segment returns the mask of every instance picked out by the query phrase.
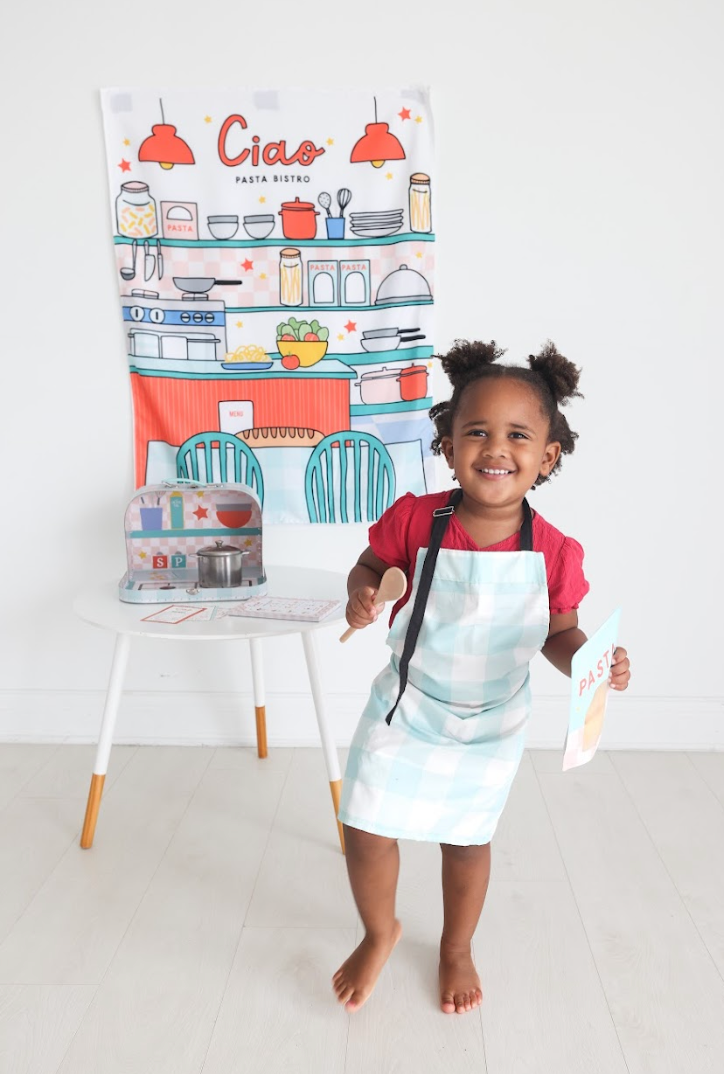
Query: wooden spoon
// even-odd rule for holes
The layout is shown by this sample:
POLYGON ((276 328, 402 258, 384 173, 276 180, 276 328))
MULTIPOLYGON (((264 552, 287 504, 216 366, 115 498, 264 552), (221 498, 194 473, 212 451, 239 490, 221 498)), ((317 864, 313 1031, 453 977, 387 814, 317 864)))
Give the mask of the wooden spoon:
MULTIPOLYGON (((407 579, 403 571, 396 567, 390 567, 382 576, 374 604, 378 609, 387 601, 396 601, 402 597, 407 587, 407 579)), ((357 628, 349 627, 340 638, 340 642, 345 642, 356 632, 357 628)))

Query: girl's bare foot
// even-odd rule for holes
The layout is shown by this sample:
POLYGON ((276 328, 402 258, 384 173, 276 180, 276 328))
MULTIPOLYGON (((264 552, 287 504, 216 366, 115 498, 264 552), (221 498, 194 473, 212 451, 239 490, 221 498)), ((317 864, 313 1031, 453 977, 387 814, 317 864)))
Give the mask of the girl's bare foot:
POLYGON ((451 945, 441 940, 439 975, 442 1011, 447 1014, 468 1012, 482 1003, 482 992, 479 977, 474 966, 470 945, 460 946, 451 945))
POLYGON ((359 1009, 369 997, 386 962, 401 936, 401 924, 395 919, 392 930, 388 936, 382 937, 366 935, 356 949, 331 979, 339 1002, 345 1005, 345 1009, 351 1013, 359 1009))

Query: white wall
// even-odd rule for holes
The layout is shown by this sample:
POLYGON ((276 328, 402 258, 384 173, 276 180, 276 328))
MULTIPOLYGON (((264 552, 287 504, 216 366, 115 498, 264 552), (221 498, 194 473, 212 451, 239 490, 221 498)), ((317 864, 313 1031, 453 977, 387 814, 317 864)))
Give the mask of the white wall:
MULTIPOLYGON (((123 510, 132 492, 130 392, 114 276, 98 87, 105 86, 313 85, 326 87, 431 84, 436 115, 438 158, 436 192, 438 348, 458 337, 496 338, 517 361, 549 337, 583 368, 583 400, 570 409, 580 446, 552 487, 535 492, 533 503, 551 522, 583 542, 592 590, 581 611, 582 624, 592 629, 619 603, 623 606, 622 634, 635 666, 630 695, 614 699, 608 743, 722 745, 719 606, 722 594, 720 486, 721 322, 723 163, 721 132, 723 8, 716 0, 611 0, 598 6, 569 0, 437 4, 432 0, 336 5, 230 2, 124 5, 14 4, 5 18, 4 84, 2 426, 3 627, 0 737, 94 737, 111 655, 112 638, 75 620, 69 607, 76 589, 91 578, 118 578, 124 569, 123 510), (450 284, 458 263, 466 265, 464 286, 450 284), (45 211, 52 204, 56 231, 48 237, 45 211)), ((248 657, 228 645, 189 648, 154 642, 132 653, 119 735, 140 739, 251 740, 248 657), (245 691, 238 714, 230 692, 245 691)), ((380 629, 340 649, 333 632, 320 635, 327 687, 340 741, 346 740, 371 677, 385 658, 380 629)), ((315 741, 301 647, 292 638, 267 647, 270 741, 315 741)), ((366 542, 366 528, 271 527, 266 534, 267 561, 318 562, 346 572, 366 542)), ((542 661, 533 671, 539 700, 531 741, 562 743, 566 682, 542 661)))

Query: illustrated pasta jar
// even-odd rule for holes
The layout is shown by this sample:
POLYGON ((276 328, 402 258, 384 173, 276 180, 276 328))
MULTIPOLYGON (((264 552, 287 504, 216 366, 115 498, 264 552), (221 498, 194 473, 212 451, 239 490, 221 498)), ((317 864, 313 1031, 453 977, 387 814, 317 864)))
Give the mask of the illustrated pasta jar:
POLYGON ((302 265, 300 249, 295 248, 283 248, 280 252, 280 304, 287 306, 300 306, 302 302, 302 265))
POLYGON ((119 234, 133 238, 147 238, 157 235, 158 231, 156 204, 149 192, 148 184, 136 181, 132 181, 123 184, 116 200, 116 211, 117 229, 119 234))
POLYGON ((415 173, 410 176, 409 200, 410 228, 412 232, 427 233, 432 232, 430 177, 424 173, 415 173))

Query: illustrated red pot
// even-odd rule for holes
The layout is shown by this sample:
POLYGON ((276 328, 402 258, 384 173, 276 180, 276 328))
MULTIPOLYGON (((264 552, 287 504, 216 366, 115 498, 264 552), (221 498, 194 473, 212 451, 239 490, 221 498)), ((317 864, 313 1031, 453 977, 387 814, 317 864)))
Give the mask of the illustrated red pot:
POLYGON ((400 390, 401 396, 404 401, 410 401, 425 398, 427 394, 428 371, 425 366, 414 364, 400 371, 400 390))
POLYGON ((314 208, 314 203, 301 201, 297 196, 294 201, 282 203, 281 210, 279 214, 282 218, 282 228, 284 237, 288 239, 301 240, 314 239, 316 235, 316 218, 319 214, 314 208))

